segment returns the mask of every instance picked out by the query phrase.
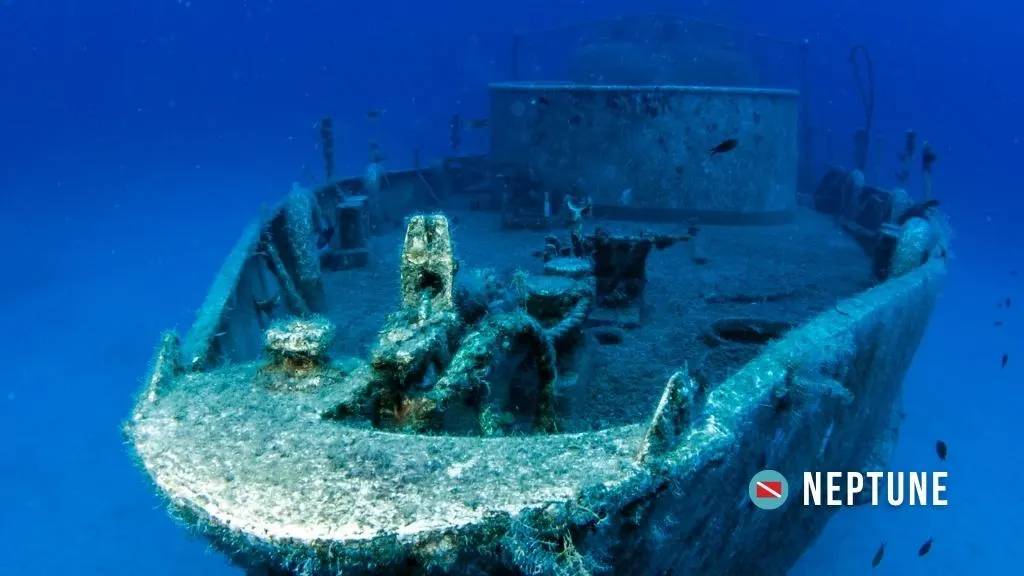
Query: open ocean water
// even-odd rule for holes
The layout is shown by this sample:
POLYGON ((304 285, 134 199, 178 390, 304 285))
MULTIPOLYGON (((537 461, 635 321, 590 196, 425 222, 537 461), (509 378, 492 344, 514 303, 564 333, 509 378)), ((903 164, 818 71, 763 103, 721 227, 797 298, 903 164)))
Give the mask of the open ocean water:
MULTIPOLYGON (((487 115, 485 81, 504 79, 511 30, 624 14, 614 2, 527 1, 494 7, 461 1, 416 5, 396 0, 336 6, 316 2, 123 0, 3 0, 0 14, 0 319, 0 575, 234 575, 240 573, 172 523, 129 456, 119 431, 162 329, 186 330, 225 255, 261 204, 281 199, 306 164, 320 170, 314 123, 324 114, 334 115, 344 137, 337 153, 344 172, 359 168, 369 138, 395 153, 397 166, 417 147, 432 158, 444 153, 450 114, 487 115), (370 108, 386 109, 387 124, 368 126, 361 116, 370 108)), ((820 154, 848 166, 848 137, 862 120, 845 53, 854 42, 871 46, 879 85, 877 129, 892 148, 905 128, 914 127, 940 150, 935 190, 956 231, 950 277, 905 383, 905 419, 892 468, 906 470, 934 470, 936 439, 950 446, 948 508, 860 508, 841 511, 792 571, 794 575, 919 574, 1014 574, 1022 551, 1024 510, 1015 482, 1024 467, 1020 443, 1024 437, 1024 308, 996 306, 1008 296, 1024 304, 1021 216, 1022 87, 1009 39, 1024 26, 1024 8, 1004 6, 843 1, 826 9, 789 0, 771 10, 747 1, 635 2, 630 11, 675 10, 770 33, 812 40, 817 119, 835 135, 835 144, 820 154), (888 542, 885 560, 872 571, 870 559, 881 542, 888 542), (930 554, 920 559, 916 549, 931 536, 936 541, 930 554)), ((465 144, 482 149, 486 139, 465 144)))

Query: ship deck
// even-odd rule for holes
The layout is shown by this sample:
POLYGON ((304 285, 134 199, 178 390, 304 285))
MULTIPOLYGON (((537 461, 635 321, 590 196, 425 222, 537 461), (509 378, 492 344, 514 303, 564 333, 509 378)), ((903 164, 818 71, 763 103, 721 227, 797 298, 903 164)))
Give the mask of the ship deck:
MULTIPOLYGON (((707 261, 701 265, 692 258, 691 246, 684 242, 650 254, 647 267, 648 277, 640 326, 619 331, 622 341, 613 345, 594 345, 589 360, 589 372, 600 377, 590 377, 574 396, 571 414, 559 414, 562 432, 579 432, 639 422, 649 417, 670 375, 685 364, 701 369, 714 382, 720 382, 755 357, 770 336, 759 327, 797 326, 846 298, 877 284, 869 259, 861 247, 826 216, 801 208, 790 224, 766 226, 702 226, 699 235, 707 261), (716 323, 729 329, 714 330, 716 323)), ((373 345, 388 313, 398 305, 398 261, 404 229, 372 238, 370 266, 325 275, 330 317, 338 326, 339 334, 335 354, 364 357, 373 345)), ((549 232, 501 229, 500 215, 486 212, 445 212, 452 220, 456 254, 465 270, 476 267, 492 268, 507 277, 517 268, 536 275, 542 273, 543 262, 534 254, 544 247, 544 237, 552 233, 567 236, 566 229, 549 232)), ((600 227, 612 233, 682 233, 686 226, 589 220, 583 231, 600 227)))

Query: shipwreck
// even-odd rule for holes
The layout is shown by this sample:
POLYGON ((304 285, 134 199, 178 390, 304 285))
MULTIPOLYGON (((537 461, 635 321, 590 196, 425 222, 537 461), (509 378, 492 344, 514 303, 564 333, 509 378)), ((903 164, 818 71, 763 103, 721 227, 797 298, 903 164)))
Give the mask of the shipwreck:
POLYGON ((328 178, 313 187, 295 186, 280 204, 253 221, 230 252, 187 334, 165 333, 125 429, 136 458, 174 516, 253 576, 364 574, 783 574, 825 526, 834 509, 787 504, 776 510, 758 510, 748 492, 751 477, 766 468, 795 479, 804 471, 883 469, 899 432, 901 383, 921 340, 945 275, 949 233, 930 191, 935 152, 907 134, 904 173, 924 176, 923 198, 911 199, 905 178, 892 190, 865 183, 864 169, 817 169, 802 91, 759 87, 756 64, 715 28, 667 16, 617 21, 592 28, 560 81, 515 80, 491 85, 490 151, 486 156, 456 155, 430 167, 385 171, 376 155, 365 173, 348 179, 333 174, 331 121, 320 122, 328 178), (728 154, 707 153, 727 137, 740 143, 728 154), (717 48, 690 59, 697 41, 717 48))

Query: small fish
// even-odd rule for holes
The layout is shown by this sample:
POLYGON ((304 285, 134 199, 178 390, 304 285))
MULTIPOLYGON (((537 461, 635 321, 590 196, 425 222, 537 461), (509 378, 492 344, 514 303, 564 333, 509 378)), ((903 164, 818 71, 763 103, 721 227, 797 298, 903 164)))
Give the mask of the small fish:
POLYGON ((1003 325, 1003 322, 1001 321, 994 321, 993 325, 996 327, 999 327, 1003 325))
POLYGON ((738 139, 734 138, 730 138, 723 141, 716 146, 710 149, 709 152, 712 156, 718 154, 729 152, 735 149, 738 145, 738 139))
POLYGON ((945 442, 941 440, 936 441, 936 452, 940 461, 946 461, 947 456, 948 452, 948 448, 945 442))
POLYGON ((546 97, 544 96, 540 96, 535 99, 534 99, 533 103, 536 105, 546 106, 550 104, 550 100, 546 97))
POLYGON ((918 552, 918 556, 922 557, 926 555, 930 550, 934 541, 934 537, 931 537, 921 546, 918 552))
POLYGON ((1004 305, 1006 308, 1010 308, 1012 303, 1011 297, 1007 297, 1004 302, 1004 305))
POLYGON ((877 567, 883 559, 887 543, 883 542, 878 549, 874 555, 872 561, 872 568, 877 567))
POLYGON ((371 109, 366 112, 366 118, 369 120, 376 120, 381 118, 386 111, 382 109, 371 109))
POLYGON ((466 124, 466 130, 475 130, 485 128, 489 126, 489 119, 485 118, 481 119, 470 120, 466 124))
POLYGON ((1008 362, 1008 353, 1004 353, 1002 356, 1001 361, 1001 368, 1005 368, 1008 362))
POLYGON ((1010 270, 1009 272, 1010 276, 1016 277, 1018 274, 1017 270, 1010 270))

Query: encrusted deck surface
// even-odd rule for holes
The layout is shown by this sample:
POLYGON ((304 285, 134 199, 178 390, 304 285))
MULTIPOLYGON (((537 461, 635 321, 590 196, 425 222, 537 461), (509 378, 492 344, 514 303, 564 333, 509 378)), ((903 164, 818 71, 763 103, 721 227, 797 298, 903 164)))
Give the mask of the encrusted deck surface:
MULTIPOLYGON (((372 268, 332 274, 326 283, 339 333, 330 375, 338 381, 319 387, 282 388, 269 385, 265 364, 240 364, 174 377, 170 360, 177 352, 175 336, 165 336, 148 385, 127 430, 146 470, 183 518, 241 565, 306 575, 364 573, 415 566, 446 573, 554 573, 607 560, 613 571, 654 576, 672 570, 705 574, 782 573, 821 529, 830 512, 795 506, 766 517, 750 508, 746 487, 751 472, 768 467, 789 475, 805 469, 856 469, 887 455, 896 431, 900 383, 926 327, 945 266, 940 262, 847 299, 875 283, 863 251, 825 219, 803 212, 792 225, 766 228, 703 228, 699 237, 707 261, 695 263, 685 242, 650 256, 644 322, 624 334, 622 343, 593 347, 591 378, 577 382, 571 413, 558 415, 561 434, 493 437, 412 435, 370 430, 365 422, 322 420, 324 410, 353 395, 365 375, 364 356, 399 297, 396 269, 398 234, 376 239, 372 268), (636 459, 667 376, 686 362, 703 365, 713 385, 679 413, 689 422, 677 446, 651 460, 636 459), (739 328, 707 338, 707 327, 721 320, 739 320, 739 328), (767 345, 779 327, 798 326, 779 342, 767 345)), ((497 231, 497 222, 484 214, 462 215, 456 238, 463 267, 520 268, 539 275, 543 233, 497 231)), ((641 231, 639 226, 601 223, 611 233, 641 231)))
POLYGON ((143 404, 133 427, 136 448, 161 491, 183 501, 191 511, 198 505, 216 524, 271 540, 287 538, 305 542, 367 540, 385 532, 402 536, 479 522, 487 511, 511 512, 573 498, 583 486, 618 483, 637 471, 632 462, 642 436, 639 427, 627 427, 589 435, 558 435, 530 438, 421 437, 373 432, 349 427, 317 417, 325 398, 318 393, 272 392, 253 384, 256 367, 251 365, 183 376, 157 404, 143 404))
MULTIPOLYGON (((685 242, 651 254, 648 260, 648 279, 641 327, 622 331, 623 342, 615 346, 595 346, 590 365, 599 378, 580 379, 582 388, 574 397, 572 416, 559 422, 563 431, 582 431, 640 422, 650 417, 668 377, 685 363, 702 364, 709 376, 719 382, 756 355, 757 346, 725 346, 709 351, 701 336, 714 321, 732 318, 748 318, 797 325, 875 283, 869 260, 861 248, 826 217, 808 210, 800 210, 791 225, 738 227, 710 226, 700 228, 700 242, 709 260, 701 265, 691 259, 691 246, 685 242)), ((397 305, 399 292, 397 269, 402 230, 373 239, 372 267, 329 274, 326 280, 331 317, 339 328, 337 354, 364 356, 374 343, 388 313, 397 305)), ((501 230, 498 215, 471 212, 449 214, 457 219, 453 233, 463 270, 484 266, 509 274, 518 267, 532 274, 542 274, 543 264, 533 253, 544 248, 545 232, 501 230)), ((682 233, 686 228, 634 223, 587 221, 584 232, 600 227, 612 232, 633 233, 643 231, 682 233)), ((567 241, 568 231, 562 227, 550 231, 567 241)))

